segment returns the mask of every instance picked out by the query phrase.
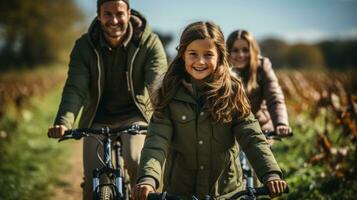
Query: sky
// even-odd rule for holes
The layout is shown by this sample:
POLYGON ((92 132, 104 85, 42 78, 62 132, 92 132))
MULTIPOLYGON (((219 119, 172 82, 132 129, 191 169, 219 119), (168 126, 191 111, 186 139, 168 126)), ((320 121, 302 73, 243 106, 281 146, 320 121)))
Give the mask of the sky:
MULTIPOLYGON (((291 43, 300 42, 305 42, 312 43, 327 39, 340 39, 357 38, 357 0, 175 0, 130 0, 130 7, 140 12, 145 16, 153 30, 163 33, 174 35, 174 40, 169 47, 171 52, 177 45, 179 37, 185 26, 195 21, 202 20, 206 21, 208 20, 219 24, 226 37, 233 31, 237 29, 248 29, 259 40, 269 37, 279 38, 291 43)), ((88 21, 95 17, 96 13, 96 1, 80 0, 76 0, 87 16, 88 21)))

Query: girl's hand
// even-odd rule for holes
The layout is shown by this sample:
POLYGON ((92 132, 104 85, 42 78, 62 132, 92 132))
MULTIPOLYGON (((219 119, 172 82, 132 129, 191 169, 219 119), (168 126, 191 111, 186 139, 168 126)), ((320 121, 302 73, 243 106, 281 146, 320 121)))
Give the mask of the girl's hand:
POLYGON ((146 184, 138 184, 134 187, 133 194, 133 199, 136 200, 146 200, 149 193, 153 192, 155 191, 153 187, 153 186, 146 184))
POLYGON ((276 197, 283 193, 285 189, 287 184, 285 184, 287 183, 283 180, 278 179, 280 180, 276 180, 268 181, 266 184, 266 185, 268 188, 270 192, 270 197, 276 197))
POLYGON ((276 134, 281 137, 284 137, 288 136, 291 132, 291 128, 289 126, 285 125, 278 125, 275 130, 276 130, 276 134))

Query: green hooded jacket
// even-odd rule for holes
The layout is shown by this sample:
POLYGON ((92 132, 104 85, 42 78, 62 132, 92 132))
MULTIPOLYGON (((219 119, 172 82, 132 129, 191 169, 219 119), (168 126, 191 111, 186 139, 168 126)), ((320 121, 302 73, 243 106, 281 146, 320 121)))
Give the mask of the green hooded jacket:
MULTIPOLYGON (((91 126, 100 102, 104 85, 104 73, 102 57, 99 50, 95 49, 99 40, 99 36, 101 32, 100 22, 96 19, 93 20, 88 32, 77 40, 70 56, 68 76, 63 90, 62 97, 58 112, 55 121, 55 125, 64 125, 68 128, 72 128, 75 120, 81 108, 83 107, 82 116, 79 123, 79 127, 89 127, 91 126)), ((127 68, 126 70, 128 89, 135 104, 147 121, 150 119, 151 113, 147 108, 150 107, 149 102, 149 90, 151 90, 155 81, 160 80, 160 76, 167 70, 167 62, 165 53, 161 42, 156 34, 152 32, 143 16, 135 10, 131 10, 132 15, 130 21, 133 27, 133 31, 132 42, 129 43, 128 50, 127 68)))
POLYGON ((242 171, 239 162, 237 159, 239 150, 237 142, 246 154, 258 177, 261 181, 267 175, 272 174, 276 174, 282 177, 282 174, 264 136, 261 131, 259 124, 252 114, 244 118, 236 119, 230 123, 217 123, 213 121, 207 105, 205 103, 200 110, 194 97, 189 93, 187 89, 181 86, 168 106, 166 113, 161 117, 154 116, 151 120, 141 157, 138 178, 139 185, 141 183, 151 184, 145 181, 153 178, 156 182, 155 186, 159 188, 159 182, 163 172, 165 170, 163 190, 179 196, 185 199, 192 199, 191 196, 194 195, 200 199, 208 195, 216 199, 225 199, 242 189, 242 185, 241 181, 242 171))

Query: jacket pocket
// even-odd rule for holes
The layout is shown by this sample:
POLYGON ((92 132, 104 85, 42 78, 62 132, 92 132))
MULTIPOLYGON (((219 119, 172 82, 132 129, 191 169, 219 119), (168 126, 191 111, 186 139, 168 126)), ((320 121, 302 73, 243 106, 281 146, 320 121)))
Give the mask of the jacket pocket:
POLYGON ((239 165, 238 167, 238 163, 233 157, 231 153, 231 159, 229 164, 228 165, 224 170, 224 171, 217 181, 216 190, 217 191, 218 191, 217 197, 229 194, 231 194, 241 189, 242 188, 240 188, 242 184, 240 179, 242 174, 239 165))
POLYGON ((181 165, 185 165, 185 163, 177 162, 177 156, 171 168, 170 172, 168 172, 169 178, 168 176, 169 182, 169 184, 163 188, 165 190, 170 193, 181 196, 189 196, 193 194, 194 193, 195 183, 194 177, 195 171, 193 170, 183 169, 185 168, 181 165))
POLYGON ((170 186, 172 182, 172 177, 173 169, 176 163, 177 157, 177 152, 173 151, 174 152, 171 152, 167 159, 167 161, 164 174, 164 185, 170 186))
POLYGON ((170 115, 173 123, 174 135, 173 133, 172 144, 172 148, 175 149, 179 149, 180 152, 193 153, 195 145, 196 137, 196 118, 195 113, 191 110, 185 107, 175 107, 174 109, 170 109, 170 115))

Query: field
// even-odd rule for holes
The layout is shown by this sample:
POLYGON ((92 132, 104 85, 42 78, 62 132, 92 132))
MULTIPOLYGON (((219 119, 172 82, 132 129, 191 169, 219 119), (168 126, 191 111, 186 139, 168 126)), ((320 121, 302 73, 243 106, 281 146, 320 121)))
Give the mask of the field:
MULTIPOLYGON (((357 182, 354 178, 357 174, 357 129, 356 125, 357 113, 356 73, 352 71, 344 72, 317 71, 302 71, 282 70, 277 72, 288 105, 289 119, 294 132, 293 137, 274 144, 273 150, 291 188, 291 193, 284 198, 291 199, 352 199, 357 192, 357 182)), ((71 156, 74 152, 73 143, 61 144, 47 138, 46 132, 47 128, 52 122, 59 102, 61 89, 65 78, 65 70, 57 67, 29 72, 25 71, 19 74, 1 74, 0 80, 0 199, 48 199, 55 194, 54 188, 68 187, 69 183, 61 181, 58 174, 67 173, 82 166, 72 166, 71 156)), ((72 190, 81 190, 77 184, 72 190)))

